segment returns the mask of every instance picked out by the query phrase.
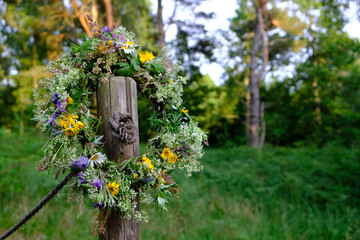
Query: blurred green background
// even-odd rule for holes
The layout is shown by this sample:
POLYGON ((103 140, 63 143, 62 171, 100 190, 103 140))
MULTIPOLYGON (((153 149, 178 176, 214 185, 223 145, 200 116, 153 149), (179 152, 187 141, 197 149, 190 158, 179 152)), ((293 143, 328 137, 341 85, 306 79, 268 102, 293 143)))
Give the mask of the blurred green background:
MULTIPOLYGON (((136 33, 138 43, 158 56, 163 46, 170 47, 174 60, 182 61, 184 68, 182 73, 188 80, 183 96, 186 106, 209 136, 209 144, 203 157, 204 171, 186 180, 180 172, 175 178, 180 185, 180 200, 172 199, 167 213, 156 209, 150 209, 150 222, 141 224, 141 239, 360 239, 360 149, 360 40, 354 36, 360 29, 348 28, 360 16, 358 1, 342 0, 254 0, 228 0, 228 4, 232 6, 227 25, 215 30, 211 27, 228 8, 212 0, 111 0, 22 0, 0 1, 0 233, 5 232, 43 198, 58 183, 51 174, 40 173, 34 168, 42 157, 42 148, 47 138, 32 120, 33 114, 32 89, 36 87, 50 61, 60 57, 69 50, 69 42, 78 42, 82 35, 87 35, 86 26, 82 23, 84 14, 90 14, 102 27, 114 23, 136 33), (205 65, 221 67, 220 76, 206 71, 205 65)), ((74 203, 66 204, 61 194, 9 239, 97 239, 90 234, 97 213, 88 201, 84 214, 78 217, 78 206, 74 203)), ((153 135, 146 120, 152 111, 146 101, 139 96, 140 139, 144 150, 146 140, 153 135)))

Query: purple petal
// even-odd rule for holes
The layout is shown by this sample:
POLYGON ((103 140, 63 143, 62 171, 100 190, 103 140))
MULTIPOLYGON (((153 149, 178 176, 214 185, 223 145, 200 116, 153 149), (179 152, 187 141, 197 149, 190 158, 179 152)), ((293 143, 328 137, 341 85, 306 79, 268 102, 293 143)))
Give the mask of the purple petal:
POLYGON ((89 159, 83 156, 81 157, 77 160, 72 163, 71 166, 73 166, 73 167, 81 170, 85 170, 88 167, 89 163, 89 159))

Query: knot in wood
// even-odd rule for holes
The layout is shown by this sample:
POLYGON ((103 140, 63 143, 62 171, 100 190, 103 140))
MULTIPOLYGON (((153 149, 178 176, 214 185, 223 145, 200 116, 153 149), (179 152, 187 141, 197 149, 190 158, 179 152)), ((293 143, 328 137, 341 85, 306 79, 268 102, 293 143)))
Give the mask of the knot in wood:
POLYGON ((131 115, 128 113, 120 113, 119 111, 115 111, 109 121, 111 128, 112 136, 117 139, 126 144, 132 144, 136 142, 136 136, 138 135, 138 131, 133 122, 131 115))

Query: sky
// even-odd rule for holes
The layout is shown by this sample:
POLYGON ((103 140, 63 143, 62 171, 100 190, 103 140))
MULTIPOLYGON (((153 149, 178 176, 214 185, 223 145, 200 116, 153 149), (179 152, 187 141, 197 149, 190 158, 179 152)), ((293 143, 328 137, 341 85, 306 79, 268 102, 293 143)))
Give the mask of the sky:
MULTIPOLYGON (((217 30, 229 30, 229 20, 235 16, 235 11, 238 7, 237 0, 208 0, 203 2, 202 6, 198 9, 207 12, 214 12, 216 16, 213 20, 207 21, 205 25, 206 28, 209 32, 209 34, 216 34, 217 30)), ((224 82, 222 75, 224 72, 223 66, 219 63, 210 63, 204 62, 201 67, 200 70, 202 74, 209 74, 212 79, 217 86, 224 82)), ((350 18, 350 22, 346 25, 344 30, 348 32, 351 37, 356 37, 360 39, 360 23, 356 17, 356 8, 355 3, 352 2, 349 9, 346 14, 350 18)), ((165 0, 167 1, 163 1, 163 18, 166 20, 172 13, 174 5, 173 1, 165 0)), ((176 30, 175 25, 167 29, 166 36, 166 41, 168 42, 174 39, 176 34, 176 30)), ((157 0, 151 0, 153 7, 153 12, 156 13, 157 7, 157 0)), ((215 54, 218 55, 222 53, 219 51, 215 54)), ((183 16, 186 13, 182 13, 183 16)))

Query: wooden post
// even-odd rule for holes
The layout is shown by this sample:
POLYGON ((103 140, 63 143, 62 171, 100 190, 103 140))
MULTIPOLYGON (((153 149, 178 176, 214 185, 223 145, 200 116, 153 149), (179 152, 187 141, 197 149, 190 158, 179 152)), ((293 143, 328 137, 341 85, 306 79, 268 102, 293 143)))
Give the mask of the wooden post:
MULTIPOLYGON (((101 120, 104 121, 100 126, 99 133, 104 136, 104 148, 109 160, 119 163, 125 160, 139 155, 139 136, 134 144, 123 144, 120 140, 113 137, 111 133, 111 128, 109 123, 109 119, 117 110, 121 113, 127 113, 131 114, 134 125, 138 129, 137 95, 137 90, 136 83, 133 79, 125 77, 110 77, 106 84, 100 83, 97 92, 97 108, 98 116, 101 116, 101 120)), ((105 225, 105 233, 98 236, 100 240, 140 240, 140 224, 122 217, 122 214, 118 214, 113 211, 110 215, 105 225)), ((140 207, 139 198, 137 199, 138 205, 138 210, 140 207)))

